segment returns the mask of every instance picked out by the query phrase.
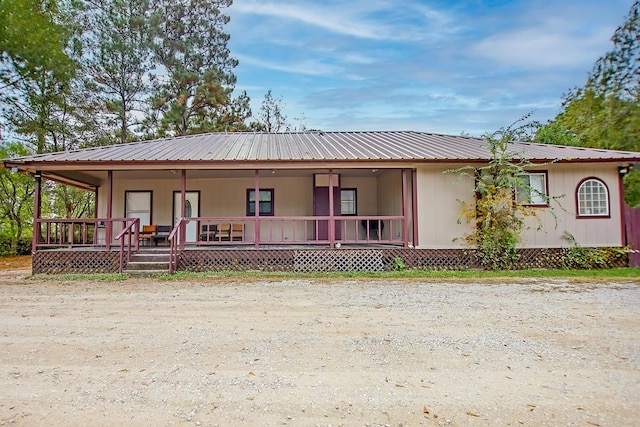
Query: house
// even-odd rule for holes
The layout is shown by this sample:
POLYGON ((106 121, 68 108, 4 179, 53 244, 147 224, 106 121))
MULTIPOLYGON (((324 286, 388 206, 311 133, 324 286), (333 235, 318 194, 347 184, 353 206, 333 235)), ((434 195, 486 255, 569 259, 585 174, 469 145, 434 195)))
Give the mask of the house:
MULTIPOLYGON (((443 172, 467 165, 485 165, 490 157, 485 140, 473 137, 440 135, 420 132, 306 132, 298 133, 210 133, 6 159, 3 166, 33 174, 37 182, 33 246, 33 273, 67 271, 118 271, 124 269, 133 255, 148 246, 168 244, 172 269, 260 268, 305 270, 324 269, 378 270, 391 267, 400 260, 411 266, 458 268, 473 266, 473 257, 459 238, 470 231, 471 224, 459 223, 460 200, 474 200, 474 180, 443 172), (96 218, 69 219, 40 218, 41 182, 45 178, 96 192, 96 218)), ((538 165, 526 176, 532 188, 561 201, 562 208, 553 210, 539 194, 530 194, 527 203, 534 204, 543 227, 525 230, 522 251, 529 251, 532 262, 539 259, 540 250, 558 250, 571 245, 562 235, 571 234, 582 247, 625 246, 622 176, 625 171, 640 159, 640 153, 516 142, 509 147, 515 157, 526 158, 538 165)))

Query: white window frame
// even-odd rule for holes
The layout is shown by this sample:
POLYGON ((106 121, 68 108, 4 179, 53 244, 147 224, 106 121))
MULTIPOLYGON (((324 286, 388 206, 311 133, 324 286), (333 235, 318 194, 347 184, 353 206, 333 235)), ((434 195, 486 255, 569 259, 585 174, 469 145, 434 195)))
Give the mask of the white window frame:
POLYGON ((606 217, 610 217, 610 195, 608 187, 601 179, 594 177, 589 177, 580 182, 576 191, 576 204, 577 216, 581 218, 606 217))
POLYGON ((357 215, 357 188, 345 188, 340 190, 340 197, 341 215, 357 215))
POLYGON ((535 206, 548 206, 548 175, 547 171, 531 171, 520 176, 523 185, 518 187, 516 190, 516 202, 522 205, 535 206), (537 183, 537 185, 531 181, 534 177, 537 183))

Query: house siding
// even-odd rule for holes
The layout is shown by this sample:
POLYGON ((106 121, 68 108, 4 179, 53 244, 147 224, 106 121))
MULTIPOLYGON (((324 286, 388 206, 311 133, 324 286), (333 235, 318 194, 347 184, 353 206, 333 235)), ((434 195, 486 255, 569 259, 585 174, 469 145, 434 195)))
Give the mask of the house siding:
POLYGON ((461 177, 456 174, 445 173, 445 171, 453 169, 458 166, 441 165, 420 167, 417 170, 417 193, 419 244, 418 248, 460 248, 465 246, 460 238, 471 231, 471 226, 467 224, 458 224, 458 219, 460 215, 460 200, 471 202, 473 198, 473 180, 468 177, 461 177))
POLYGON ((528 218, 526 222, 529 227, 523 234, 523 247, 539 248, 544 247, 569 247, 573 244, 563 236, 566 232, 573 236, 578 244, 585 247, 622 246, 621 228, 620 193, 617 165, 605 164, 557 164, 547 167, 549 195, 558 201, 552 201, 549 208, 537 208, 536 212, 542 226, 541 230, 536 230, 538 224, 535 218, 528 218), (576 211, 576 193, 579 183, 584 179, 590 177, 597 177, 605 183, 609 191, 610 213, 610 218, 577 218, 576 211))

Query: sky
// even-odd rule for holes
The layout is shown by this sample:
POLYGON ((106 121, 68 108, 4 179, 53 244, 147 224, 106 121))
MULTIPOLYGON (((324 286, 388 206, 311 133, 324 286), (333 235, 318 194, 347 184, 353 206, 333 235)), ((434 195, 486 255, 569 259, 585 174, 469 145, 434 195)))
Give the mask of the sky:
POLYGON ((533 120, 545 122, 559 113, 563 95, 572 88, 582 86, 595 61, 613 47, 609 38, 624 21, 634 0, 469 0, 236 0, 225 12, 232 18, 225 28, 230 37, 229 48, 239 64, 234 71, 237 77, 236 91, 247 91, 255 117, 267 90, 283 101, 284 112, 293 126, 326 131, 419 131, 444 134, 481 136, 509 125, 530 112, 533 120))

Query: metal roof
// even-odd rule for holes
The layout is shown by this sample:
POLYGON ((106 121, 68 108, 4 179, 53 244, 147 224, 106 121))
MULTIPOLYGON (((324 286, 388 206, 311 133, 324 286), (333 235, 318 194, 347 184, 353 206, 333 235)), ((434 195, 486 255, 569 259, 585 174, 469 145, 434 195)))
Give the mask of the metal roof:
MULTIPOLYGON (((234 162, 308 162, 375 161, 452 162, 486 161, 491 157, 484 138, 442 135, 421 132, 399 131, 382 131, 378 132, 311 132, 289 133, 213 133, 193 135, 51 153, 12 159, 4 162, 7 167, 24 164, 55 166, 82 164, 104 167, 113 162, 136 164, 174 162, 213 162, 217 163, 234 162)), ((578 147, 571 147, 519 142, 509 144, 509 150, 515 157, 528 159, 532 161, 623 161, 640 162, 640 153, 578 147)))

